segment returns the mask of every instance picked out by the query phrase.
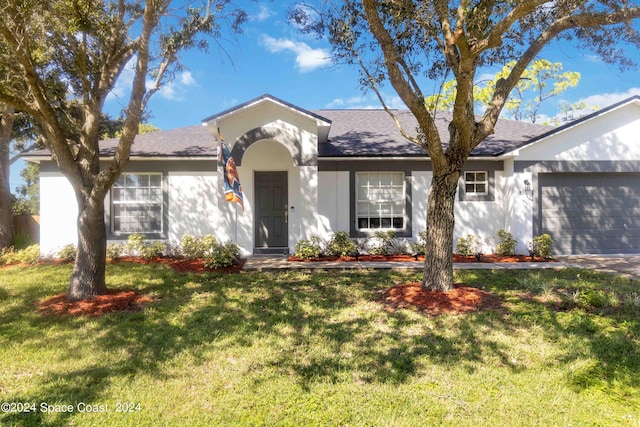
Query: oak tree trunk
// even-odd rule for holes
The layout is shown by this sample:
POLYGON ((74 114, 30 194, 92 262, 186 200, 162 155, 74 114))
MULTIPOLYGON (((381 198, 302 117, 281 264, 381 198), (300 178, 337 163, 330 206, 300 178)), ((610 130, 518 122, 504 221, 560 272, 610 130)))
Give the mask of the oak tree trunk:
POLYGON ((13 242, 13 217, 10 188, 10 147, 11 136, 14 120, 14 108, 8 104, 1 112, 0 119, 0 250, 11 246, 13 242))
POLYGON ((77 197, 79 210, 77 222, 78 236, 78 242, 77 255, 71 276, 68 297, 71 300, 91 299, 107 292, 105 277, 106 259, 106 246, 107 240, 104 213, 104 200, 93 200, 99 197, 85 197, 79 194, 77 197))
POLYGON ((454 204, 460 171, 454 171, 438 176, 435 171, 431 184, 428 198, 427 215, 427 233, 425 263, 422 284, 423 289, 434 291, 447 291, 453 289, 453 234, 455 222, 454 215, 454 204))

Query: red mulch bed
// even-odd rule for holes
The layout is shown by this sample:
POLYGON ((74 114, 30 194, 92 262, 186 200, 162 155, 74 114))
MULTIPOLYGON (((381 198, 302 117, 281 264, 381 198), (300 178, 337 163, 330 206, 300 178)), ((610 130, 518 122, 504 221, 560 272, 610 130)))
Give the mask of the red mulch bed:
POLYGON ((125 256, 117 260, 110 262, 115 263, 126 262, 142 264, 146 264, 157 263, 166 265, 178 272, 191 272, 195 273, 212 272, 217 272, 231 274, 240 273, 247 259, 241 258, 238 264, 228 267, 213 269, 205 267, 203 259, 190 260, 182 258, 155 257, 147 259, 136 257, 125 256))
POLYGON ((394 311, 399 308, 415 308, 421 312, 434 316, 445 314, 465 314, 471 312, 483 310, 498 310, 502 307, 499 299, 490 293, 479 289, 456 284, 452 291, 443 292, 423 290, 420 283, 409 283, 395 286, 386 291, 382 298, 382 302, 386 305, 389 310, 394 311))
MULTIPOLYGON (((37 310, 46 315, 93 316, 100 316, 108 313, 119 312, 132 312, 141 310, 143 304, 151 302, 152 298, 137 293, 131 290, 108 290, 107 294, 98 296, 90 300, 70 301, 65 294, 56 295, 40 302, 37 310)), ((209 272, 236 273, 240 272, 246 260, 241 258, 239 264, 226 268, 212 269, 205 267, 202 259, 191 260, 176 258, 157 257, 149 259, 144 259, 137 257, 123 257, 111 263, 125 262, 143 264, 160 263, 168 266, 178 272, 192 272, 196 273, 209 272)))
POLYGON ((67 294, 62 294, 56 295, 40 302, 38 307, 38 311, 46 315, 94 316, 100 316, 108 313, 119 312, 133 312, 141 310, 142 304, 151 302, 152 298, 138 294, 137 292, 129 290, 108 290, 107 294, 97 296, 90 300, 71 301, 67 298, 67 294))
MULTIPOLYGON (((493 254, 481 255, 479 261, 474 255, 468 256, 453 254, 453 262, 460 263, 498 263, 503 262, 507 263, 524 262, 557 262, 553 259, 538 257, 533 258, 527 255, 501 256, 493 254)), ((360 255, 356 261, 369 262, 375 261, 382 262, 388 261, 395 262, 424 262, 425 256, 417 256, 417 258, 411 255, 360 255)), ((356 258, 351 256, 341 257, 324 256, 316 259, 305 259, 294 256, 289 256, 288 261, 307 262, 342 261, 343 262, 355 262, 356 258)))

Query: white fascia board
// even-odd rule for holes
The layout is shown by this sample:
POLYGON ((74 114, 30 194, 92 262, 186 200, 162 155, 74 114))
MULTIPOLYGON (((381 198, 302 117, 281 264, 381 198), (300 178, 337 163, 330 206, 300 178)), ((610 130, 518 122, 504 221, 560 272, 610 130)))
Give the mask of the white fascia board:
MULTIPOLYGON (((403 157, 399 156, 395 157, 375 157, 355 156, 353 157, 318 157, 318 160, 329 161, 373 161, 386 160, 409 161, 413 161, 417 160, 430 161, 430 158, 426 156, 419 156, 403 157)), ((500 161, 504 158, 500 157, 470 157, 466 160, 498 161, 500 161)))

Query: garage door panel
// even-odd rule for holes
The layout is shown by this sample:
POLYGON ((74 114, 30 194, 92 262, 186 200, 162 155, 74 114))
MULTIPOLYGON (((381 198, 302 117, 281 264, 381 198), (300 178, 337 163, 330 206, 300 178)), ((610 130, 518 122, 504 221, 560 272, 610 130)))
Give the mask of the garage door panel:
POLYGON ((541 232, 548 233, 552 236, 557 253, 640 253, 640 174, 618 174, 581 173, 577 174, 539 174, 539 209, 541 232))

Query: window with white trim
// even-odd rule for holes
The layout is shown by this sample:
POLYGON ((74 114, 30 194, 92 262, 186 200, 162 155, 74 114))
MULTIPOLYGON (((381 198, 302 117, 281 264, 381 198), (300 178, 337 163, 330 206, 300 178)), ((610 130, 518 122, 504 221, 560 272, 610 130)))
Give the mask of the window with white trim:
POLYGON ((116 233, 161 233, 163 229, 163 200, 162 173, 123 173, 112 187, 111 197, 112 209, 112 231, 116 233))
POLYGON ((403 229, 405 225, 405 201, 406 197, 405 176, 404 172, 356 172, 356 214, 358 230, 379 229, 403 229))
POLYGON ((467 172, 464 172, 464 176, 465 194, 472 194, 483 195, 488 194, 488 173, 485 171, 471 171, 467 172))

